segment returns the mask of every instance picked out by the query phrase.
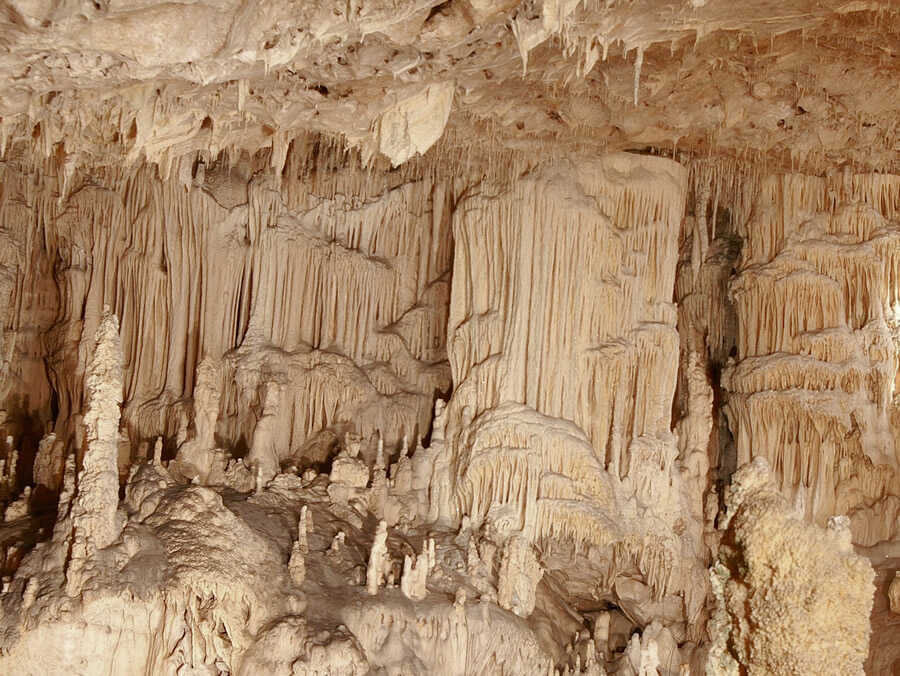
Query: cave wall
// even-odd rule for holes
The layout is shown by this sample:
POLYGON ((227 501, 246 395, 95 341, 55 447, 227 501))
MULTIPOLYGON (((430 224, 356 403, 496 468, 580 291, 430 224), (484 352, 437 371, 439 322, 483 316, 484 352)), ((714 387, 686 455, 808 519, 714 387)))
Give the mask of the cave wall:
MULTIPOLYGON (((202 155, 164 170, 97 168, 88 173, 47 162, 39 167, 10 163, 3 167, 3 297, 6 303, 3 360, 6 429, 28 457, 48 429, 66 441, 75 437, 83 404, 82 379, 103 306, 121 315, 125 368, 124 418, 135 454, 147 454, 147 442, 161 433, 171 449, 188 435, 195 373, 201 358, 211 359, 222 394, 217 431, 219 442, 240 454, 250 441, 269 386, 279 387, 277 443, 285 455, 323 463, 341 431, 419 438, 430 430, 433 397, 454 387, 446 416, 456 510, 484 518, 491 509, 535 492, 564 498, 579 484, 495 490, 476 471, 479 442, 469 429, 480 416, 508 403, 524 407, 514 415, 556 418, 574 423, 589 446, 585 468, 555 472, 569 478, 602 470, 624 481, 652 456, 665 473, 674 456, 697 480, 690 511, 698 515, 707 473, 763 455, 769 459, 785 490, 819 524, 832 513, 851 513, 856 541, 869 544, 891 537, 900 504, 895 439, 898 289, 896 176, 840 173, 824 178, 790 174, 770 175, 697 162, 687 171, 664 159, 618 154, 596 160, 552 163, 514 183, 493 181, 468 194, 459 179, 441 179, 418 164, 404 170, 367 169, 337 144, 303 138, 289 145, 279 174, 268 156, 202 155), (703 374, 715 390, 713 410, 709 409, 703 374)), ((496 419, 481 432, 508 437, 510 425, 496 419)))
POLYGON ((672 406, 677 376, 679 343, 673 299, 679 232, 687 186, 687 171, 677 163, 657 157, 613 154, 548 164, 498 193, 486 192, 461 200, 454 217, 455 255, 448 330, 448 352, 454 383, 453 395, 441 417, 449 450, 447 482, 454 487, 456 514, 498 530, 523 531, 536 541, 559 540, 596 548, 594 565, 605 566, 610 581, 625 573, 645 581, 659 597, 683 591, 684 615, 693 619, 698 610, 685 588, 703 590, 702 501, 704 483, 689 486, 677 460, 678 446, 672 427, 672 406))
MULTIPOLYGON (((148 164, 134 170, 100 168, 68 175, 59 167, 4 166, 0 220, 19 243, 19 257, 3 266, 10 288, 5 347, 13 357, 6 398, 10 429, 34 426, 32 446, 54 419, 56 436, 70 441, 78 432, 77 418, 83 407, 82 382, 99 319, 106 305, 120 317, 124 356, 124 418, 134 453, 146 454, 146 441, 163 434, 170 448, 187 436, 196 368, 203 358, 213 363, 222 393, 218 429, 219 442, 237 453, 247 444, 261 412, 265 388, 275 383, 280 393, 277 442, 285 457, 297 453, 322 429, 348 427, 370 437, 380 430, 390 442, 423 434, 429 429, 433 396, 450 385, 444 344, 452 245, 451 226, 452 186, 419 173, 366 170, 334 144, 300 140, 291 148, 281 174, 271 170, 265 157, 206 156, 174 166, 167 177, 148 164)), ((310 451, 320 462, 325 449, 310 451)))
POLYGON ((891 175, 855 174, 845 170, 827 177, 787 174, 763 179, 751 216, 742 226, 743 245, 738 272, 730 287, 738 322, 736 359, 723 375, 723 386, 729 391, 726 412, 734 435, 739 465, 761 455, 771 463, 783 489, 806 516, 822 525, 832 514, 851 514, 855 542, 868 545, 894 536, 900 489, 896 445, 898 417, 894 398, 898 365, 897 313, 900 308, 900 247, 900 179, 891 175))
MULTIPOLYGON (((710 172, 653 156, 628 154, 548 160, 512 181, 444 179, 420 165, 398 170, 367 169, 336 146, 294 143, 278 173, 267 156, 201 156, 161 174, 151 167, 53 173, 53 167, 8 166, 1 217, 19 245, 2 262, 10 291, 4 339, 14 355, 7 363, 7 413, 16 397, 35 396, 32 415, 81 448, 82 411, 91 411, 82 385, 97 357, 94 335, 114 336, 112 312, 121 317, 121 377, 107 393, 109 419, 103 426, 105 521, 119 526, 113 456, 118 442, 120 473, 162 433, 170 445, 207 443, 200 427, 216 421, 217 442, 236 455, 266 434, 288 471, 265 479, 238 462, 217 475, 185 472, 183 461, 131 463, 132 527, 151 514, 162 531, 194 511, 229 513, 216 490, 228 485, 248 522, 265 528, 257 506, 320 499, 326 523, 315 555, 347 565, 338 585, 359 579, 364 523, 357 507, 397 529, 440 529, 464 569, 488 599, 492 560, 511 556, 476 541, 525 543, 520 584, 568 617, 613 617, 625 636, 656 635, 673 660, 703 661, 711 565, 721 551, 716 480, 730 478, 726 466, 765 456, 797 513, 819 522, 845 508, 857 541, 870 544, 894 534, 893 397, 896 359, 896 185, 891 177, 847 175, 825 179, 710 172), (348 429, 398 446, 403 434, 428 446, 374 463, 374 442, 357 458, 338 437, 348 429), (350 487, 337 472, 317 474, 337 453, 366 480, 350 487), (111 397, 123 390, 123 436, 115 440, 119 409, 111 397), (185 503, 169 512, 169 491, 181 493, 185 503), (351 547, 337 536, 349 514, 351 547), (432 404, 450 391, 446 406, 432 404)), ((282 576, 292 526, 281 530, 264 567, 282 576)), ((369 660, 379 649, 361 614, 354 620, 369 660)), ((721 622, 740 615, 740 603, 718 607, 721 622)), ((76 463, 70 458, 64 496, 71 498, 76 463)), ((236 662, 253 642, 250 638, 226 657, 236 662)), ((30 573, 49 589, 57 579, 30 573)))

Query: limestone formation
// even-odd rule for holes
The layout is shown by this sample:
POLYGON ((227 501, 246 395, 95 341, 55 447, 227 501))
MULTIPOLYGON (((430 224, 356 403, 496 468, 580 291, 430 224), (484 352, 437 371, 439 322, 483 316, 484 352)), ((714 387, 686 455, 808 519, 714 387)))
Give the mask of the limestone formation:
POLYGON ((707 666, 710 673, 731 673, 740 664, 750 674, 810 673, 831 674, 862 674, 870 635, 869 617, 873 598, 873 571, 870 562, 854 553, 850 543, 849 521, 844 516, 832 520, 826 530, 803 522, 778 491, 765 458, 759 458, 736 472, 726 498, 727 516, 723 525, 729 531, 720 553, 718 602, 720 615, 713 633, 715 647, 707 666))
POLYGON ((518 535, 510 538, 504 546, 500 567, 499 576, 498 601, 501 607, 510 610, 521 617, 527 617, 534 611, 536 586, 543 575, 543 571, 526 538, 518 535))
POLYGON ((119 322, 114 314, 106 312, 98 328, 93 357, 87 373, 86 384, 88 406, 84 416, 85 443, 71 515, 73 539, 71 557, 67 574, 67 588, 70 594, 79 593, 84 568, 99 550, 109 546, 118 536, 122 526, 118 512, 119 483, 118 470, 118 429, 120 418, 119 406, 122 400, 122 355, 119 336, 119 322))
POLYGON ((809 176, 771 177, 762 183, 752 219, 741 225, 745 232, 740 272, 731 287, 738 319, 737 362, 727 369, 722 380, 729 393, 726 411, 734 434, 739 464, 759 455, 767 458, 790 499, 802 499, 807 515, 821 525, 834 513, 850 515, 854 541, 867 547, 894 536, 896 510, 892 505, 900 494, 900 473, 893 439, 898 417, 892 412, 898 355, 893 323, 898 301, 895 252, 900 234, 895 196, 899 183, 895 177, 859 176, 846 171, 824 178, 809 176))
POLYGON ((279 453, 275 445, 276 425, 276 416, 281 396, 281 387, 276 383, 270 383, 265 388, 262 414, 255 427, 252 441, 248 456, 249 466, 256 471, 258 491, 260 483, 266 483, 278 474, 280 467, 279 453))
POLYGON ((193 397, 193 417, 194 433, 192 438, 179 445, 177 457, 180 472, 189 478, 197 477, 204 482, 208 481, 215 461, 214 450, 216 445, 215 434, 219 411, 221 395, 220 374, 220 365, 208 357, 198 364, 193 397))
POLYGON ((891 582, 888 593, 889 601, 889 607, 892 613, 900 614, 900 570, 895 575, 894 580, 891 582))
POLYGON ((409 555, 405 555, 401 580, 401 590, 406 597, 415 600, 422 600, 427 594, 427 585, 428 577, 436 564, 435 544, 433 539, 428 539, 423 547, 423 551, 414 558, 409 555))
POLYGON ((363 489, 368 485, 370 478, 370 472, 364 461, 359 456, 361 440, 354 440, 346 439, 345 445, 332 461, 330 480, 333 484, 339 484, 352 489, 363 489))
POLYGON ((381 520, 378 525, 370 551, 366 579, 366 587, 369 595, 375 595, 380 587, 387 582, 391 567, 390 558, 387 547, 387 525, 385 521, 381 520))
POLYGON ((302 585, 305 579, 306 575, 305 556, 307 547, 305 542, 304 543, 300 537, 292 546, 290 558, 288 562, 288 569, 292 580, 298 585, 302 585))
POLYGON ((33 468, 33 478, 35 485, 43 486, 51 491, 58 491, 63 477, 65 447, 57 438, 55 433, 51 432, 43 436, 38 446, 33 468))
POLYGON ((900 444, 900 5, 893 0, 605 0, 394 0, 211 2, 9 0, 0 14, 0 615, 0 674, 200 674, 695 675, 900 673, 900 444))

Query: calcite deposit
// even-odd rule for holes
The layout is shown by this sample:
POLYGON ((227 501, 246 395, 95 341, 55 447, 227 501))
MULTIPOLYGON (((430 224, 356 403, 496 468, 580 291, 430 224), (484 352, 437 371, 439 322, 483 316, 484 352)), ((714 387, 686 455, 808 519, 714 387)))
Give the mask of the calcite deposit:
POLYGON ((576 674, 634 676, 900 674, 900 444, 900 6, 891 0, 604 0, 350 0, 346 3, 214 0, 10 0, 0 19, 0 675, 576 674))
POLYGON ((740 664, 750 674, 790 673, 861 674, 870 630, 868 619, 872 609, 874 571, 868 560, 852 552, 848 517, 832 517, 826 529, 803 523, 803 514, 791 509, 787 499, 777 491, 764 456, 736 471, 726 497, 725 536, 720 551, 720 560, 712 571, 718 607, 711 634, 714 642, 707 668, 710 673, 737 673, 740 664))

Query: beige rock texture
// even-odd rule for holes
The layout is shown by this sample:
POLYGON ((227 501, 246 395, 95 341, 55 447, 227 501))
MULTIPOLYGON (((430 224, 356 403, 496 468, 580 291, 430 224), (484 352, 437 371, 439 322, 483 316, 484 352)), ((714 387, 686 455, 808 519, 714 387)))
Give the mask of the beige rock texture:
POLYGON ((890 584, 888 592, 889 602, 889 606, 892 613, 900 614, 900 581, 899 583, 900 577, 895 573, 894 579, 890 584))
POLYGON ((900 234, 896 196, 900 183, 895 176, 857 175, 844 171, 825 178, 797 175, 764 179, 746 228, 738 277, 730 284, 738 321, 737 361, 724 374, 723 385, 729 392, 727 408, 740 465, 757 456, 765 456, 781 479, 781 488, 822 526, 831 514, 849 514, 855 542, 867 547, 895 536, 900 476, 895 441, 898 417, 893 399, 899 359, 894 315, 900 306, 894 260, 900 234))
POLYGON ((342 2, 272 0, 10 0, 0 16, 0 675, 603 674, 626 676, 900 673, 897 573, 900 566, 900 107, 900 6, 892 0, 353 0, 342 2))
POLYGON ((504 547, 500 565, 498 585, 498 603, 502 608, 510 610, 521 617, 527 617, 534 611, 536 586, 543 575, 543 571, 527 539, 517 535, 509 538, 504 547))
POLYGON ((848 517, 834 517, 825 529, 804 522, 779 493, 766 460, 761 457, 738 470, 726 495, 726 536, 720 551, 720 560, 712 574, 717 577, 719 612, 713 637, 716 646, 707 665, 709 673, 740 673, 738 666, 749 674, 795 673, 862 674, 867 653, 874 591, 874 572, 870 562, 852 551, 848 517))

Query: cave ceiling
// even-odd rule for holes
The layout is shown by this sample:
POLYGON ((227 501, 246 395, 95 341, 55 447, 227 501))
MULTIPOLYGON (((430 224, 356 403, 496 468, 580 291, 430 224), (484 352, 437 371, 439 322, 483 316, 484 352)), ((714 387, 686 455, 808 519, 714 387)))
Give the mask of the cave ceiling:
POLYGON ((281 162, 292 139, 309 131, 338 137, 370 159, 382 154, 398 165, 436 143, 468 147, 475 138, 525 153, 574 148, 750 157, 777 167, 793 166, 816 172, 843 165, 886 171, 897 168, 898 128, 895 91, 900 61, 900 7, 889 1, 746 0, 628 1, 349 0, 345 2, 154 2, 150 0, 17 0, 5 4, 0 33, 0 138, 5 149, 20 144, 41 156, 79 165, 154 163, 164 165, 190 153, 271 149, 274 166, 281 162))

